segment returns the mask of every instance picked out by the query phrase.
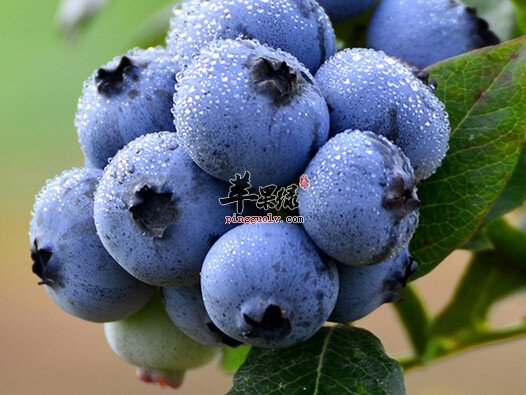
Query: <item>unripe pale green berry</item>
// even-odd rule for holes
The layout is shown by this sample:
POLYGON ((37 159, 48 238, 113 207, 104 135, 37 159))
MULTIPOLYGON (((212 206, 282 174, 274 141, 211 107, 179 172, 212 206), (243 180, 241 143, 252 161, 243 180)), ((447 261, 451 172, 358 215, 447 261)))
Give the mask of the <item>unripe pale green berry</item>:
POLYGON ((175 388, 181 385, 184 371, 202 366, 212 359, 216 353, 216 349, 200 344, 187 336, 174 325, 164 310, 160 296, 156 295, 140 312, 125 320, 105 324, 105 332, 108 343, 115 353, 127 362, 138 367, 137 376, 140 380, 147 382, 154 382, 163 386, 169 386, 175 388))

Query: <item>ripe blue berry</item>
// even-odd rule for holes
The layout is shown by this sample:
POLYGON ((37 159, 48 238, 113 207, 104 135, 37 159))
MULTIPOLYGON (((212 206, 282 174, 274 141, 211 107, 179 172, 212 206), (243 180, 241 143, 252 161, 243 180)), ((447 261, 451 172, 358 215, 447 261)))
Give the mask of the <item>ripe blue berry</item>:
POLYGON ((163 304, 168 315, 174 324, 183 332, 188 336, 202 344, 217 346, 228 346, 235 347, 242 344, 221 332, 211 320, 206 310, 203 302, 200 284, 187 287, 179 287, 163 288, 162 291, 163 304))
POLYGON ((365 49, 348 49, 338 53, 321 67, 315 77, 329 107, 332 135, 347 129, 367 130, 383 135, 398 145, 410 160, 418 180, 424 179, 433 174, 440 165, 447 151, 450 129, 449 121, 444 106, 434 94, 431 88, 413 74, 412 70, 393 58, 386 56, 383 52, 365 49))
POLYGON ((363 318, 383 304, 400 300, 398 290, 406 285, 407 281, 415 272, 418 266, 409 253, 406 246, 402 252, 380 263, 359 267, 336 263, 338 268, 340 285, 337 303, 328 321, 346 323, 363 318))
POLYGON ((216 349, 202 345, 188 337, 173 324, 164 310, 160 297, 156 295, 140 312, 125 320, 104 324, 107 341, 114 352, 127 362, 138 367, 137 376, 142 381, 155 383, 165 386, 176 388, 181 385, 186 370, 199 367, 210 361, 216 353, 216 349))
POLYGON ((33 272, 40 277, 40 282, 58 305, 67 312, 80 318, 96 322, 104 322, 124 319, 135 313, 146 304, 153 294, 154 288, 142 283, 131 276, 115 262, 102 245, 96 233, 93 217, 93 195, 102 171, 95 169, 72 169, 49 181, 37 196, 30 228, 31 255, 33 262, 33 272))
POLYGON ((324 8, 326 12, 329 16, 332 21, 337 22, 347 20, 359 15, 370 7, 374 2, 374 0, 318 0, 319 4, 324 8))
POLYGON ((175 6, 167 41, 169 49, 187 59, 198 53, 202 48, 215 39, 234 39, 238 38, 255 39, 274 48, 283 50, 293 55, 311 71, 315 72, 324 61, 335 53, 336 41, 333 29, 329 20, 323 9, 313 0, 196 0, 187 2, 181 7, 175 6))
POLYGON ((210 250, 203 265, 201 276, 201 283, 205 307, 213 322, 227 335, 242 342, 259 347, 268 348, 278 348, 291 346, 307 339, 316 333, 327 319, 334 306, 338 291, 338 275, 333 263, 324 263, 315 247, 305 232, 300 226, 283 223, 260 224, 242 225, 231 230, 218 240, 210 250))
POLYGON ((106 168, 95 195, 95 220, 98 234, 104 245, 121 266, 134 276, 149 284, 160 286, 176 286, 191 285, 199 282, 199 272, 206 253, 211 246, 229 228, 225 223, 225 216, 232 214, 229 207, 220 205, 218 199, 227 195, 228 186, 205 173, 194 164, 184 149, 177 144, 175 133, 161 132, 139 137, 120 151, 106 168))
POLYGON ((400 58, 417 67, 423 68, 442 60, 482 47, 499 43, 498 37, 490 30, 486 21, 477 17, 475 9, 465 6, 460 0, 382 0, 374 13, 369 25, 367 41, 369 47, 384 51, 389 55, 400 58))
POLYGON ((248 40, 219 40, 207 47, 182 74, 178 81, 174 107, 175 122, 179 140, 197 164, 208 173, 220 179, 227 181, 237 174, 251 173, 252 185, 285 184, 300 176, 311 157, 327 139, 329 127, 329 117, 326 104, 310 73, 294 58, 288 54, 248 40))
POLYGON ((409 161, 396 146, 383 137, 370 132, 346 131, 337 135, 327 142, 310 163, 305 172, 310 182, 308 188, 299 190, 299 212, 304 218, 304 227, 309 235, 320 249, 333 258, 346 264, 356 266, 368 265, 380 262, 399 252, 410 241, 418 222, 418 199, 416 195, 415 180, 409 161))
POLYGON ((83 94, 79 101, 75 121, 81 147, 88 161, 99 168, 104 168, 110 159, 129 142, 146 133, 162 131, 175 131, 170 111, 173 101, 175 74, 180 70, 175 57, 160 47, 147 50, 133 49, 122 57, 118 57, 99 69, 85 82, 83 94))

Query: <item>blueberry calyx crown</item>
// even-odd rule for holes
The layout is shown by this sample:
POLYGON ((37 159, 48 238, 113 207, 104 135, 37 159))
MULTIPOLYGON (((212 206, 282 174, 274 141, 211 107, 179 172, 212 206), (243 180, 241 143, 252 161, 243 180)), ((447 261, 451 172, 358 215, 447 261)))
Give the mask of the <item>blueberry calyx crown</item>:
POLYGON ((179 214, 175 203, 172 198, 172 193, 168 192, 165 193, 155 190, 146 184, 136 191, 130 202, 129 209, 136 224, 141 228, 148 231, 156 238, 163 238, 167 229, 171 223, 177 220, 179 214))
POLYGON ((411 255, 407 255, 404 264, 400 270, 396 270, 393 274, 391 278, 385 282, 385 290, 394 291, 398 290, 406 286, 408 281, 416 272, 418 267, 418 263, 416 261, 411 255))
POLYGON ((397 218, 402 218, 411 212, 419 208, 420 204, 421 203, 416 194, 415 181, 413 177, 409 178, 399 174, 395 174, 391 183, 388 187, 383 202, 384 206, 392 211, 397 218))
POLYGON ((398 302, 401 298, 397 291, 401 289, 406 286, 408 281, 416 272, 418 267, 418 263, 416 261, 411 255, 407 254, 404 262, 402 266, 398 270, 394 271, 389 279, 385 280, 383 290, 385 294, 383 301, 385 303, 398 302))
POLYGON ((259 321, 244 313, 243 318, 250 328, 242 333, 243 336, 249 338, 254 338, 261 337, 267 340, 281 340, 286 338, 291 334, 292 330, 291 323, 285 311, 278 305, 274 304, 267 305, 267 307, 263 315, 259 321))
POLYGON ((404 287, 406 286, 408 281, 416 272, 418 268, 418 263, 411 254, 410 256, 409 254, 408 258, 404 273, 401 276, 397 277, 398 282, 404 287))
POLYGON ((116 67, 108 69, 106 68, 101 68, 96 72, 95 79, 98 91, 103 97, 109 98, 122 92, 124 85, 124 76, 127 75, 133 79, 138 81, 139 77, 137 71, 137 67, 130 58, 126 56, 122 56, 119 63, 116 67))
MULTIPOLYGON (((258 57, 252 61, 251 67, 253 80, 256 87, 260 90, 271 95, 276 103, 284 103, 288 101, 290 97, 298 93, 300 89, 301 81, 296 70, 288 65, 285 61, 262 57, 258 57)), ((304 73, 301 73, 301 79, 311 81, 304 73)))
POLYGON ((221 331, 212 321, 206 323, 206 325, 210 331, 216 334, 219 338, 221 342, 222 343, 230 347, 234 348, 239 346, 243 343, 239 341, 230 337, 221 331))
POLYGON ((54 280, 50 274, 48 268, 48 264, 52 256, 52 252, 46 249, 40 249, 38 246, 38 242, 35 238, 33 246, 31 249, 31 258, 33 262, 32 267, 32 272, 38 276, 42 280, 38 282, 38 285, 53 285, 54 280))

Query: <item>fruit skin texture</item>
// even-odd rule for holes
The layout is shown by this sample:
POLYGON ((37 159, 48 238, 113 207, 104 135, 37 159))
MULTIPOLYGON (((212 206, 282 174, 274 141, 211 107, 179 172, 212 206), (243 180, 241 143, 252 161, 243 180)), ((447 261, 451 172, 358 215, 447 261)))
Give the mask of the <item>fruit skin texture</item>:
POLYGON ((205 256, 213 242, 228 230, 224 217, 232 214, 229 207, 220 205, 218 199, 228 195, 228 186, 205 173, 196 166, 182 147, 178 145, 175 133, 161 132, 139 137, 120 151, 106 168, 95 195, 95 209, 94 216, 98 234, 106 248, 119 264, 135 277, 149 284, 159 286, 182 286, 196 284, 199 280, 199 272, 205 256))
POLYGON ((140 312, 125 320, 105 324, 104 328, 107 341, 114 352, 125 361, 139 368, 137 376, 144 381, 156 381, 160 384, 176 387, 180 385, 185 371, 202 366, 208 362, 216 355, 217 349, 202 345, 187 336, 174 325, 164 310, 160 296, 156 295, 140 312))
POLYGON ((178 328, 188 336, 202 344, 214 346, 230 346, 234 347, 240 345, 241 343, 229 337, 220 331, 211 320, 206 310, 203 302, 200 284, 186 287, 178 287, 162 288, 162 296, 164 308, 172 321, 178 328))
POLYGON ((225 181, 232 179, 236 173, 243 175, 245 171, 250 171, 252 186, 263 186, 271 184, 285 184, 299 177, 310 159, 327 138, 329 129, 329 116, 326 104, 310 73, 294 57, 250 40, 218 40, 207 47, 182 74, 178 80, 173 112, 179 140, 200 167, 210 174, 225 181))
POLYGON ((95 169, 87 169, 75 168, 67 171, 48 181, 37 197, 30 226, 31 253, 33 261, 33 272, 38 275, 52 299, 66 312, 83 319, 95 322, 105 322, 123 319, 135 313, 146 304, 153 294, 155 289, 133 278, 117 264, 107 252, 97 236, 93 219, 93 195, 102 171, 95 169))
POLYGON ((258 223, 236 227, 220 238, 209 251, 205 260, 201 274, 201 282, 204 304, 213 322, 225 333, 235 339, 254 346, 265 348, 279 348, 291 346, 307 339, 320 329, 333 309, 338 293, 338 276, 335 266, 331 263, 324 263, 314 245, 300 226, 283 223, 258 223))
POLYGON ((79 100, 75 123, 78 130, 79 142, 88 162, 97 167, 103 169, 111 158, 128 143, 143 134, 165 130, 175 132, 170 110, 173 103, 175 76, 180 69, 177 58, 161 47, 146 50, 134 49, 121 57, 117 57, 96 71, 84 84, 83 94, 79 100))
POLYGON ((418 210, 419 202, 416 194, 415 179, 409 161, 396 146, 383 137, 370 132, 345 131, 330 139, 309 164, 305 172, 310 182, 308 189, 300 189, 298 198, 300 215, 304 217, 304 226, 308 234, 319 248, 329 256, 343 263, 354 266, 360 266, 378 263, 399 252, 410 240, 418 224, 418 210))
POLYGON ((486 21, 477 17, 475 9, 466 6, 459 0, 382 0, 376 9, 369 24, 367 40, 367 45, 372 48, 385 51, 389 55, 400 58, 415 66, 423 68, 442 60, 482 47, 499 43, 498 37, 490 30, 486 21))
POLYGON ((398 301, 400 297, 397 291, 405 286, 410 276, 414 274, 418 266, 409 253, 407 246, 399 254, 383 262, 372 265, 357 267, 336 263, 338 269, 340 285, 337 303, 329 319, 330 322, 345 323, 357 320, 364 317, 385 303, 398 301))
POLYGON ((434 173, 447 153, 450 129, 449 119, 443 103, 434 95, 433 90, 412 73, 411 69, 380 51, 356 48, 344 50, 338 53, 321 67, 316 76, 316 80, 330 109, 331 136, 348 129, 369 130, 388 138, 401 148, 405 155, 409 158, 419 180, 427 178, 434 173))
POLYGON ((176 5, 167 39, 167 47, 187 61, 209 43, 216 39, 234 39, 238 38, 255 39, 273 48, 280 49, 293 55, 314 73, 323 62, 336 52, 336 38, 330 21, 323 9, 314 0, 202 0, 184 2, 182 6, 176 5))
POLYGON ((332 21, 337 22, 344 21, 352 18, 359 15, 370 7, 371 7, 375 0, 318 0, 319 4, 324 8, 326 12, 329 16, 332 21))

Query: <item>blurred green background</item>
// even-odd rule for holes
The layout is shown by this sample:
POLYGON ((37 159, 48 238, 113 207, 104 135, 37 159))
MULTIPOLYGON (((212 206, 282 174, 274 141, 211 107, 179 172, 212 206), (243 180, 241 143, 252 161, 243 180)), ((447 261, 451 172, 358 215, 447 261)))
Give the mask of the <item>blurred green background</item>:
MULTIPOLYGON (((73 122, 77 100, 81 92, 83 82, 97 67, 141 42, 141 27, 149 17, 170 2, 166 0, 114 0, 75 42, 68 42, 59 35, 55 22, 59 1, 29 1, 1 0, 0 6, 0 162, 3 176, 0 198, 0 248, 2 260, 0 267, 0 394, 126 394, 159 393, 158 389, 135 382, 132 369, 122 362, 107 347, 100 325, 83 322, 67 315, 52 303, 31 272, 27 235, 31 209, 35 195, 46 179, 74 166, 81 166, 83 162, 73 122)), ((526 355, 526 340, 465 353, 460 356, 410 373, 407 378, 409 394, 493 394, 499 391, 509 394, 522 394, 526 392, 526 376, 523 368, 526 355)), ((465 264, 467 254, 457 252, 434 272, 416 284, 433 311, 438 311, 446 303, 465 264)), ((390 355, 397 355, 410 349, 391 307, 385 306, 360 323, 380 337, 390 355)), ((211 366, 190 374, 179 394, 222 394, 229 388, 230 378, 211 366)), ((526 314, 526 297, 518 296, 501 304, 493 315, 496 323, 506 323, 526 314)))

